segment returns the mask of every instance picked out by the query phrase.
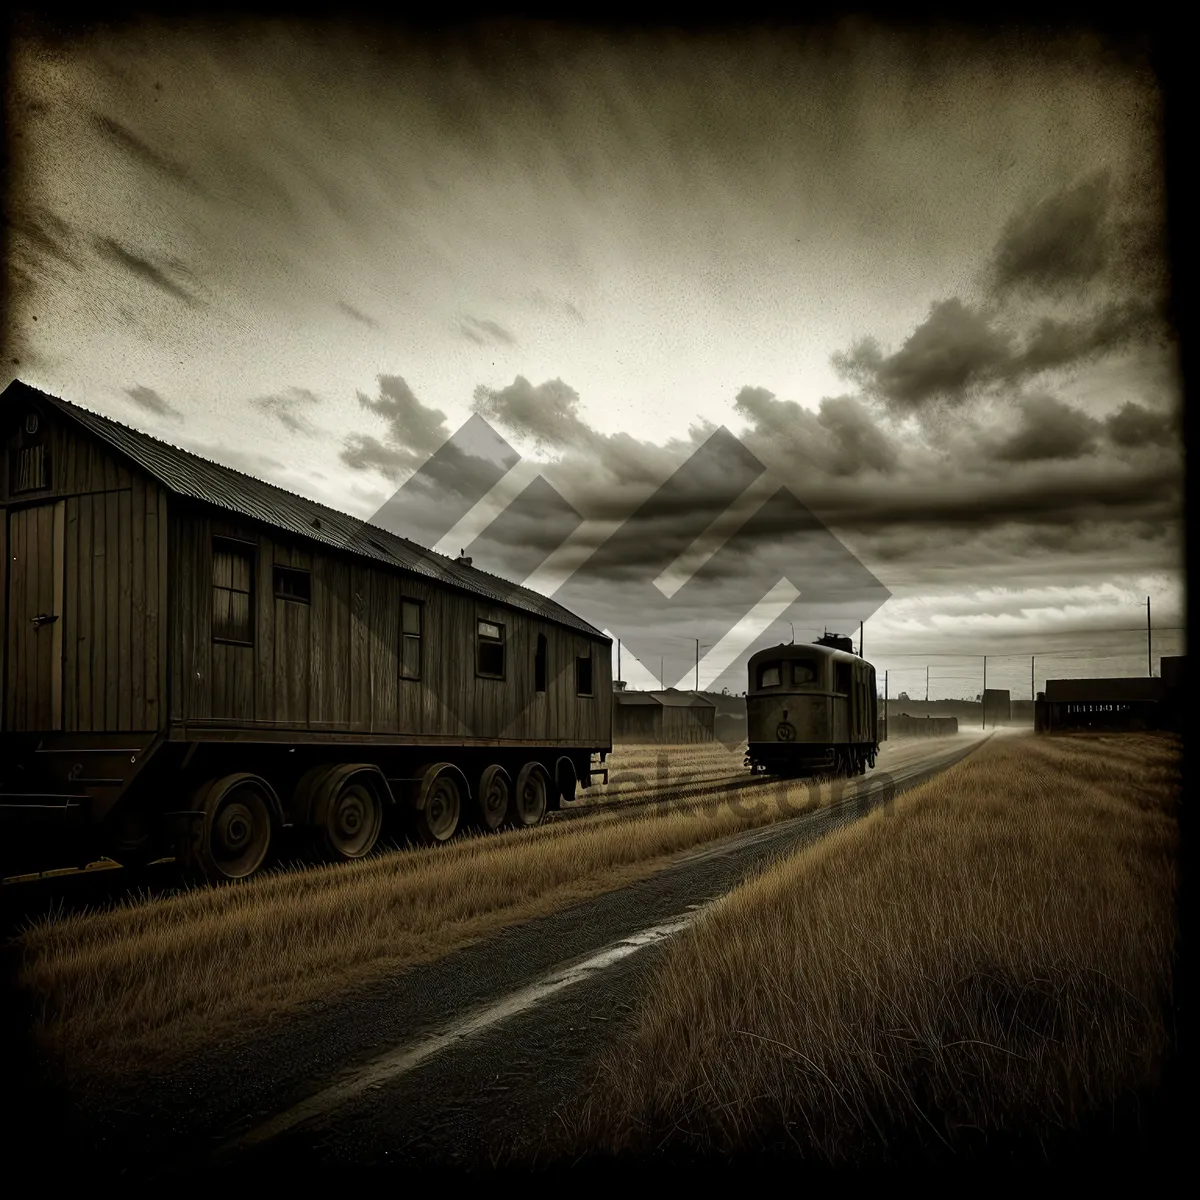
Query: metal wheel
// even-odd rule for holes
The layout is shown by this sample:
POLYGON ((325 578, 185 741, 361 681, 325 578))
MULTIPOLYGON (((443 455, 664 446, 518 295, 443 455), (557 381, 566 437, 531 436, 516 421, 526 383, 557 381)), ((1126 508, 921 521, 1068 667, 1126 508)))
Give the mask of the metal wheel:
POLYGON ((510 823, 518 827, 533 827, 541 822, 547 810, 550 780, 544 768, 540 763, 532 762, 524 765, 519 773, 510 814, 510 823))
POLYGON ((318 799, 314 814, 320 847, 326 856, 339 860, 352 860, 364 857, 374 848, 382 828, 383 806, 374 789, 364 779, 352 777, 339 788, 328 791, 318 799))
POLYGON ((424 844, 436 844, 448 841, 457 831, 462 810, 462 791, 457 771, 448 764, 435 764, 424 769, 414 820, 417 839, 424 844))
POLYGON ((480 827, 488 831, 494 831, 500 828, 508 818, 513 788, 510 776, 501 766, 493 764, 487 767, 482 773, 476 794, 475 811, 476 821, 480 827))
POLYGON ((253 874, 265 860, 271 840, 271 811, 269 785, 255 776, 235 775, 214 782, 205 789, 200 806, 204 818, 197 821, 190 837, 186 840, 182 857, 185 870, 210 882, 244 879, 253 874))

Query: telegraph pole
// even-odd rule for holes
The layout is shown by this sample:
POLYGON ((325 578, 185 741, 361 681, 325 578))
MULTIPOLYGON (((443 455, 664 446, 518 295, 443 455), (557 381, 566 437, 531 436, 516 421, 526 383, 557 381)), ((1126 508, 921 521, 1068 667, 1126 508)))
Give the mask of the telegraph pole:
POLYGON ((621 640, 618 638, 617 672, 617 677, 619 681, 621 678, 621 640))
POLYGON ((927 663, 926 672, 926 696, 925 698, 927 704, 929 700, 929 667, 927 663))
POLYGON ((860 620, 859 654, 860 659, 863 655, 863 630, 864 622, 860 620))
POLYGON ((884 736, 884 740, 888 740, 888 726, 890 723, 888 712, 888 672, 885 668, 885 696, 884 713, 885 719, 884 736))
POLYGON ((1151 598, 1147 596, 1147 636, 1148 676, 1152 677, 1153 673, 1152 666, 1151 643, 1151 611, 1150 602, 1151 598))
POLYGON ((664 658, 665 657, 660 655, 660 689, 665 690, 664 658))
POLYGON ((697 693, 699 692, 698 679, 699 653, 700 644, 699 639, 695 639, 696 643, 696 655, 695 678, 695 689, 697 693))
POLYGON ((1035 665, 1036 655, 1031 656, 1031 700, 1036 701, 1035 674, 1035 665))
POLYGON ((982 727, 986 730, 986 654, 983 657, 983 691, 981 695, 982 727))

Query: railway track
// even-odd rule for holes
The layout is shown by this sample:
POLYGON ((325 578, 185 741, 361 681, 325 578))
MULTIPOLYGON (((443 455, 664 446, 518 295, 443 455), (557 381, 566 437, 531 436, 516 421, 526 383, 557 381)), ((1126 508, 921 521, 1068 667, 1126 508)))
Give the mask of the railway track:
MULTIPOLYGON (((890 790, 893 796, 945 769, 982 744, 980 740, 936 756, 932 763, 926 758, 876 768, 864 775, 838 779, 827 775, 795 779, 750 775, 745 772, 686 772, 681 780, 618 791, 613 796, 584 797, 546 815, 546 825, 567 821, 615 819, 642 808, 693 809, 737 800, 764 799, 781 804, 781 819, 823 806, 836 813, 860 803, 872 806, 885 800, 878 793, 890 790)), ((34 920, 154 898, 164 898, 187 890, 176 877, 173 859, 166 858, 135 870, 104 861, 79 869, 67 869, 5 879, 0 886, 0 924, 8 937, 34 920)), ((283 860, 274 870, 304 870, 312 864, 283 860)), ((396 841, 383 845, 378 853, 403 853, 406 847, 396 841)))

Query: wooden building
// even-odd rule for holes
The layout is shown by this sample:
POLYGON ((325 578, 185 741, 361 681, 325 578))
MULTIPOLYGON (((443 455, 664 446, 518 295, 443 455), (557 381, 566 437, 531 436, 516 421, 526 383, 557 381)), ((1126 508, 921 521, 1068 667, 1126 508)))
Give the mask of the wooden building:
MULTIPOLYGON (((118 844, 160 840, 148 774, 181 812, 199 814, 182 825, 208 824, 221 804, 188 791, 232 771, 250 772, 276 827, 304 826, 317 820, 303 771, 354 763, 375 768, 362 776, 378 794, 359 805, 389 806, 412 790, 414 810, 428 817, 430 795, 464 815, 488 790, 513 794, 492 800, 512 817, 528 791, 525 816, 538 815, 538 787, 549 805, 588 781, 593 756, 611 748, 610 638, 543 596, 274 486, 196 456, 16 381, 3 392, 0 540, 6 572, 0 595, 3 664, 0 820, 6 825, 122 829, 118 844), (451 768, 427 778, 426 766, 451 768)), ((423 834, 442 841, 447 821, 423 834)))
POLYGON ((670 689, 664 691, 642 692, 619 691, 614 694, 613 739, 615 743, 650 744, 690 744, 714 741, 717 706, 710 698, 696 692, 682 692, 670 689))
POLYGON ((1035 727, 1038 732, 1055 732, 1093 730, 1142 730, 1160 728, 1163 723, 1163 702, 1165 695, 1163 680, 1155 677, 1128 677, 1103 679, 1048 680, 1044 692, 1039 693, 1035 705, 1035 727))

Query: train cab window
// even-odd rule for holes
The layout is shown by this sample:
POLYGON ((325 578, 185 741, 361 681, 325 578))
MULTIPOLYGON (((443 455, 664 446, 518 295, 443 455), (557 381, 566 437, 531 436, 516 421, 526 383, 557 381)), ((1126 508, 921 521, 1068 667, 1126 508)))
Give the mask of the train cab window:
POLYGON ((791 665, 792 671, 792 685, 797 686, 810 685, 818 681, 819 675, 817 664, 811 661, 803 660, 794 660, 791 665))
POLYGON ((402 679, 417 680, 421 678, 422 655, 421 650, 423 615, 423 606, 419 601, 402 598, 401 607, 400 675, 402 679))
POLYGON ((505 679, 505 657, 504 626, 497 623, 481 620, 477 624, 477 676, 500 679, 505 679))
POLYGON ((586 655, 576 657, 576 693, 580 696, 589 697, 593 695, 592 663, 590 652, 586 655))
POLYGON ((850 694, 851 688, 851 664, 847 663, 837 663, 835 666, 835 684, 834 691, 838 693, 850 694))
POLYGON ((253 645, 253 587, 255 548, 252 544, 215 536, 212 541, 213 585, 212 638, 216 642, 244 645, 253 645))
POLYGON ((773 663, 759 667, 758 687, 763 688, 776 687, 780 685, 781 679, 780 663, 773 663))
POLYGON ((535 660, 535 692, 543 692, 547 691, 547 640, 544 634, 538 634, 536 643, 535 660))

